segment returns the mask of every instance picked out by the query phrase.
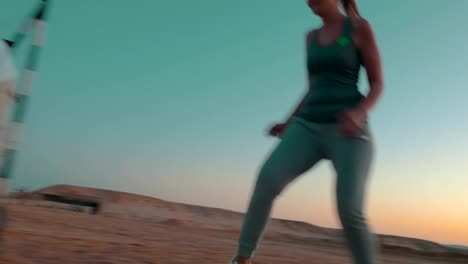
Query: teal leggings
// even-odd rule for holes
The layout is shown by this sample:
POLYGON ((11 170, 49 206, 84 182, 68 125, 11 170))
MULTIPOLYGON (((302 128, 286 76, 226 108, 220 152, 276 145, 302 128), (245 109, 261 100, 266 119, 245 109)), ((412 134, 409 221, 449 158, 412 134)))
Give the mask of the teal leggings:
POLYGON ((249 258, 253 257, 254 253, 261 238, 270 215, 274 200, 287 185, 318 163, 322 159, 331 160, 337 174, 336 189, 338 215, 342 224, 344 233, 353 256, 355 264, 377 264, 377 250, 374 236, 370 232, 363 212, 366 184, 373 159, 374 146, 371 132, 367 124, 357 135, 351 137, 342 135, 338 130, 336 124, 316 124, 296 117, 283 133, 282 139, 266 160, 259 172, 242 228, 239 240, 238 255, 249 258))

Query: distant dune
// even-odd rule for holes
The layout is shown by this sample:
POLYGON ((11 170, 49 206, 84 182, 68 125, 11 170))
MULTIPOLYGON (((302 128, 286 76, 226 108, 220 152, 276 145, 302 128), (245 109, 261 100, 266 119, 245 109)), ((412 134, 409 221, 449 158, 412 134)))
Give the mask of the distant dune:
MULTIPOLYGON (((227 210, 216 208, 212 208, 166 201, 160 199, 129 193, 67 185, 55 185, 37 191, 34 193, 65 194, 70 194, 94 197, 102 202, 106 204, 104 213, 111 214, 126 214, 129 216, 148 218, 156 216, 162 219, 165 223, 173 225, 184 225, 188 226, 199 225, 214 228, 230 228, 237 232, 239 227, 238 223, 242 221, 243 214, 227 210)), ((268 229, 279 235, 294 240, 321 239, 324 241, 333 241, 339 243, 343 242, 341 230, 325 228, 303 222, 277 219, 273 219, 270 223, 268 229)), ((449 254, 455 252, 460 252, 467 247, 450 247, 429 241, 418 239, 395 236, 384 235, 380 235, 379 240, 384 248, 416 251, 425 254, 449 254)))
MULTIPOLYGON (((55 185, 32 192, 28 197, 35 197, 40 200, 41 194, 70 195, 87 197, 95 200, 103 205, 103 210, 99 213, 105 216, 117 216, 121 219, 137 218, 142 221, 156 223, 173 227, 201 228, 238 234, 243 217, 242 213, 221 209, 171 202, 151 197, 122 192, 67 185, 55 185)), ((344 245, 343 235, 340 229, 325 228, 302 222, 277 219, 272 219, 268 226, 265 237, 269 239, 301 244, 314 243, 324 243, 338 245, 344 245)), ((439 256, 468 258, 468 248, 460 246, 447 246, 424 240, 404 237, 385 235, 379 235, 379 241, 383 251, 392 252, 400 252, 404 254, 416 254, 424 256, 439 256)))

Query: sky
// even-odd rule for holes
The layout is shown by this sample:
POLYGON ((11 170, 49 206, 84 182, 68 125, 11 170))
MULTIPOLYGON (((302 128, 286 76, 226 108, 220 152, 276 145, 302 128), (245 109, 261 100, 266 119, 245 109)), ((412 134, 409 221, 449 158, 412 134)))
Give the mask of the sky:
MULTIPOLYGON (((304 42, 305 32, 322 24, 301 1, 238 0, 234 1, 204 0, 192 1, 146 0, 80 1, 62 0, 53 2, 47 38, 21 140, 19 155, 11 184, 12 189, 23 187, 34 189, 56 184, 69 184, 137 193, 167 200, 245 212, 257 172, 269 152, 278 143, 278 139, 265 136, 266 130, 271 124, 285 120, 306 90, 304 42)), ((468 245, 468 162, 468 123, 466 119, 468 39, 466 30, 468 1, 406 0, 383 1, 357 0, 360 11, 373 27, 382 56, 386 91, 370 118, 377 150, 367 195, 366 213, 374 232, 427 239, 442 243, 468 245)), ((335 174, 329 162, 323 162, 288 186, 274 204, 273 217, 303 221, 316 225, 339 228, 333 188, 335 174)), ((0 0, 0 37, 10 37, 36 2, 31 0, 0 0)), ((17 54, 16 63, 22 69, 28 46, 26 42, 17 54)), ((359 88, 366 94, 368 87, 363 69, 359 88)))

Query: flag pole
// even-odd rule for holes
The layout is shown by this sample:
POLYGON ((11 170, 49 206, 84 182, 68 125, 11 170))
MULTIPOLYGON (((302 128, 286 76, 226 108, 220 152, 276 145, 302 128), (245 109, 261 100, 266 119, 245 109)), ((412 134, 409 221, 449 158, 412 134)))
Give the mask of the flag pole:
POLYGON ((28 104, 30 101, 35 76, 37 72, 40 54, 44 45, 47 27, 48 9, 50 5, 50 0, 42 0, 38 7, 28 19, 19 28, 14 36, 12 41, 6 40, 9 46, 14 50, 24 39, 27 34, 32 30, 33 36, 32 44, 30 48, 22 78, 21 84, 17 88, 14 95, 14 103, 13 115, 11 120, 7 127, 5 150, 0 150, 4 152, 2 161, 0 165, 0 194, 5 202, 0 205, 0 250, 3 251, 3 245, 4 233, 7 223, 8 187, 8 181, 11 177, 17 154, 17 150, 28 104))

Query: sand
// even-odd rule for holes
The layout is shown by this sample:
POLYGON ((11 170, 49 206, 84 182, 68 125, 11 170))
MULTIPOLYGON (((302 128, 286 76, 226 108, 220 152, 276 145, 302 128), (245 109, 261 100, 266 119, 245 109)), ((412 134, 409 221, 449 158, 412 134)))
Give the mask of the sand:
MULTIPOLYGON (((218 209, 172 203, 157 199, 128 194, 114 193, 113 199, 108 198, 103 211, 96 215, 78 211, 76 207, 68 205, 42 201, 26 200, 12 200, 9 210, 9 225, 5 233, 6 240, 4 256, 0 257, 0 263, 37 263, 41 264, 70 263, 139 263, 196 264, 217 263, 226 264, 234 252, 242 217, 239 213, 218 209)), ((259 249, 254 264, 289 263, 351 264, 350 257, 340 234, 340 230, 327 229, 299 222, 272 219, 259 249)), ((450 253, 438 244, 414 239, 387 236, 381 238, 381 264, 433 264, 468 263, 468 255, 450 253)))

